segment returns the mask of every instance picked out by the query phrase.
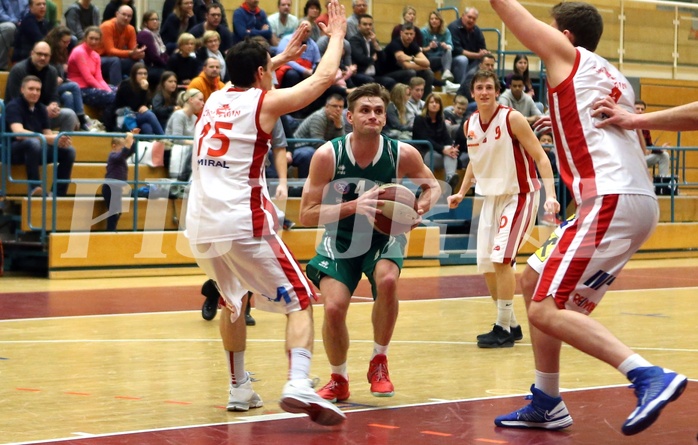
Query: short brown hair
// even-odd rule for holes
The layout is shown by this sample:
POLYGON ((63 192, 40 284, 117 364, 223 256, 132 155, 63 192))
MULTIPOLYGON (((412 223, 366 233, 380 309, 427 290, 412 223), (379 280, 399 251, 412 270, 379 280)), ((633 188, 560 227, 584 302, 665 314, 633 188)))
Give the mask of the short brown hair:
POLYGON ((357 100, 363 97, 379 97, 383 102, 386 109, 390 101, 390 95, 387 89, 378 83, 368 83, 354 89, 348 96, 348 110, 354 112, 354 106, 357 100))

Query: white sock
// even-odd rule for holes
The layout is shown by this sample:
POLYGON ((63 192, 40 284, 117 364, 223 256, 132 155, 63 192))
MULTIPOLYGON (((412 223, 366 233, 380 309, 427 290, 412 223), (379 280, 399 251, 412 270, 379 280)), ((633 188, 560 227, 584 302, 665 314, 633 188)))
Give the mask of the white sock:
POLYGON ((292 348, 289 352, 289 380, 306 379, 308 378, 310 369, 312 354, 311 352, 304 348, 292 348))
POLYGON ((510 326, 513 310, 513 300, 498 300, 497 302, 498 314, 496 324, 504 328, 508 332, 510 332, 510 326))
POLYGON ((337 374, 342 376, 343 377, 348 380, 347 361, 342 364, 337 366, 331 365, 331 371, 333 374, 337 374))
POLYGON ((510 320, 510 327, 512 327, 514 328, 519 326, 519 323, 518 323, 515 315, 515 311, 513 309, 513 305, 512 308, 510 320))
POLYGON ((633 370, 642 367, 649 367, 653 366, 652 364, 638 354, 634 354, 629 357, 623 361, 617 369, 627 377, 628 373, 633 370))
POLYGON ((229 351, 225 351, 229 370, 231 379, 231 384, 236 385, 245 383, 248 379, 247 373, 245 370, 245 361, 244 359, 245 351, 235 352, 229 351))
POLYGON ((371 361, 376 355, 387 355, 387 353, 389 345, 379 345, 378 343, 374 342, 373 352, 371 357, 371 361))
POLYGON ((535 387, 547 395, 556 398, 560 396, 559 387, 559 373, 546 373, 536 370, 535 373, 535 387))

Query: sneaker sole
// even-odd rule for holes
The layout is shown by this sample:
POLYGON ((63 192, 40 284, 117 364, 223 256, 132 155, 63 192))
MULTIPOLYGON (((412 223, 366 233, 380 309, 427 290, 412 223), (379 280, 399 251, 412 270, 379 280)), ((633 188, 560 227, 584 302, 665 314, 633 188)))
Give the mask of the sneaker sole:
POLYGON ((501 427, 525 429, 535 429, 558 430, 566 428, 572 425, 574 420, 569 415, 565 417, 554 421, 542 423, 537 422, 515 421, 499 421, 495 419, 495 425, 501 427))
POLYGON ((258 408, 263 406, 263 402, 256 404, 242 403, 228 404, 226 408, 228 412, 245 412, 249 410, 250 409, 258 408))
POLYGON ((656 404, 650 408, 648 412, 644 417, 639 419, 634 424, 624 424, 622 428, 623 435, 633 435, 642 432, 653 424, 658 418, 662 410, 667 404, 676 400, 682 395, 687 385, 687 377, 678 373, 667 388, 670 392, 665 391, 668 397, 663 399, 655 399, 656 404))
POLYGON ((394 391, 388 392, 373 392, 372 390, 371 394, 376 397, 393 397, 394 395, 394 391))
POLYGON ((280 406, 285 412, 294 413, 307 414, 311 420, 321 425, 328 426, 338 425, 346 420, 346 417, 340 410, 330 403, 324 404, 309 402, 290 396, 283 396, 280 402, 280 406))
POLYGON ((514 346, 514 342, 512 341, 513 342, 508 342, 501 344, 480 343, 478 341, 477 346, 480 348, 488 349, 501 348, 510 348, 514 346))

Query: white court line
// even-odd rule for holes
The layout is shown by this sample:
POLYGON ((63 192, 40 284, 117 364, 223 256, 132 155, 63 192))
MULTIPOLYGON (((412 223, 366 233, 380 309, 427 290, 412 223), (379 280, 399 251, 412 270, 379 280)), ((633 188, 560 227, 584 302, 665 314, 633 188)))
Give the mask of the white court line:
MULTIPOLYGON (((98 438, 157 432, 208 427, 213 426, 231 425, 243 423, 253 423, 304 417, 306 415, 293 414, 282 412, 281 413, 267 414, 236 419, 235 421, 159 428, 137 430, 114 433, 87 435, 80 438, 98 438)), ((351 409, 344 412, 349 414, 385 410, 392 410, 403 408, 429 406, 447 404, 472 402, 492 400, 526 396, 528 393, 516 394, 448 400, 440 400, 429 402, 379 407, 374 407, 355 409, 351 409)), ((610 385, 596 386, 565 390, 561 390, 561 393, 597 390, 623 387, 627 387, 627 384, 619 384, 615 385, 610 385)), ((58 442, 81 439, 74 437, 68 437, 39 441, 9 443, 4 445, 25 445, 58 442)), ((692 379, 688 381, 698 382, 698 380, 692 379)))

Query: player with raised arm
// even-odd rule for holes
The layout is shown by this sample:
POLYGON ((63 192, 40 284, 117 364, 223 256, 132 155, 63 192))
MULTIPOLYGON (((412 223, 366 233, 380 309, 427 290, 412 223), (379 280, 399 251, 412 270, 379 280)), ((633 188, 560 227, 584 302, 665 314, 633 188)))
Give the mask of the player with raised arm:
POLYGON ((481 70, 474 74, 470 91, 477 105, 477 109, 464 124, 464 128, 470 159, 460 191, 448 197, 449 208, 456 208, 476 180, 478 193, 485 196, 479 218, 477 233, 477 257, 478 271, 484 274, 488 289, 497 307, 497 319, 491 331, 477 336, 477 345, 481 348, 514 347, 514 342, 522 339, 522 330, 514 318, 513 304, 516 282, 514 267, 517 253, 521 244, 530 233, 535 223, 540 197, 540 183, 536 169, 536 165, 542 177, 546 199, 544 204, 545 212, 556 214, 560 207, 556 199, 555 185, 550 161, 526 119, 521 113, 496 101, 501 87, 495 72, 481 70))
POLYGON ((309 263, 306 270, 308 276, 320 290, 324 300, 323 342, 331 367, 331 380, 317 393, 322 397, 333 402, 346 400, 350 396, 347 363, 349 340, 346 317, 353 293, 364 273, 371 283, 374 301, 372 316, 374 345, 367 376, 372 394, 378 397, 391 397, 395 392, 389 376, 387 358, 388 348, 398 316, 397 284, 403 262, 406 239, 404 235, 388 236, 373 230, 372 220, 381 207, 381 190, 376 185, 399 182, 405 176, 424 189, 417 202, 418 215, 422 215, 434 205, 440 194, 440 187, 415 147, 384 136, 381 132, 386 123, 386 112, 389 101, 389 94, 386 89, 374 82, 357 87, 348 97, 347 119, 353 125, 353 133, 332 140, 319 148, 313 157, 302 197, 300 215, 302 223, 307 226, 325 225, 326 231, 316 250, 317 254, 309 263))
POLYGON ((222 312, 220 329, 230 373, 228 411, 243 411, 262 406, 262 400, 252 387, 249 375, 245 369, 246 325, 240 311, 248 290, 257 294, 256 308, 287 314, 286 343, 289 371, 280 402, 281 409, 294 413, 307 413, 317 424, 332 425, 345 421, 344 413, 315 394, 309 377, 314 338, 311 300, 317 298, 300 266, 276 232, 276 215, 267 188, 264 169, 270 142, 270 134, 280 115, 301 109, 321 95, 334 81, 342 53, 346 24, 344 8, 335 0, 328 4, 329 19, 326 30, 331 36, 326 53, 313 74, 292 88, 272 90, 274 68, 301 55, 309 30, 307 26, 300 26, 283 54, 271 59, 265 47, 251 39, 243 40, 228 51, 226 62, 232 85, 213 93, 208 100, 197 123, 193 159, 192 183, 187 206, 186 233, 197 262, 209 278, 213 279, 226 302, 222 312))
POLYGON ((627 79, 610 63, 594 53, 603 31, 603 20, 595 6, 579 2, 561 3, 552 8, 553 23, 549 25, 537 19, 515 0, 490 0, 491 5, 511 32, 528 48, 537 54, 546 66, 551 121, 561 178, 572 193, 577 205, 576 219, 564 226, 555 245, 542 260, 531 256, 521 281, 529 318, 536 370, 531 404, 495 419, 495 425, 503 427, 559 429, 570 426, 573 422, 559 392, 560 348, 564 342, 616 368, 632 382, 638 403, 621 428, 625 435, 640 433, 655 421, 666 404, 678 398, 688 383, 685 376, 654 366, 619 340, 603 325, 589 316, 622 268, 650 235, 656 226, 659 212, 655 194, 647 173, 644 157, 636 132, 613 127, 597 128, 598 119, 592 116, 592 106, 600 99, 609 96, 619 105, 629 110, 634 110, 634 93, 627 79))

